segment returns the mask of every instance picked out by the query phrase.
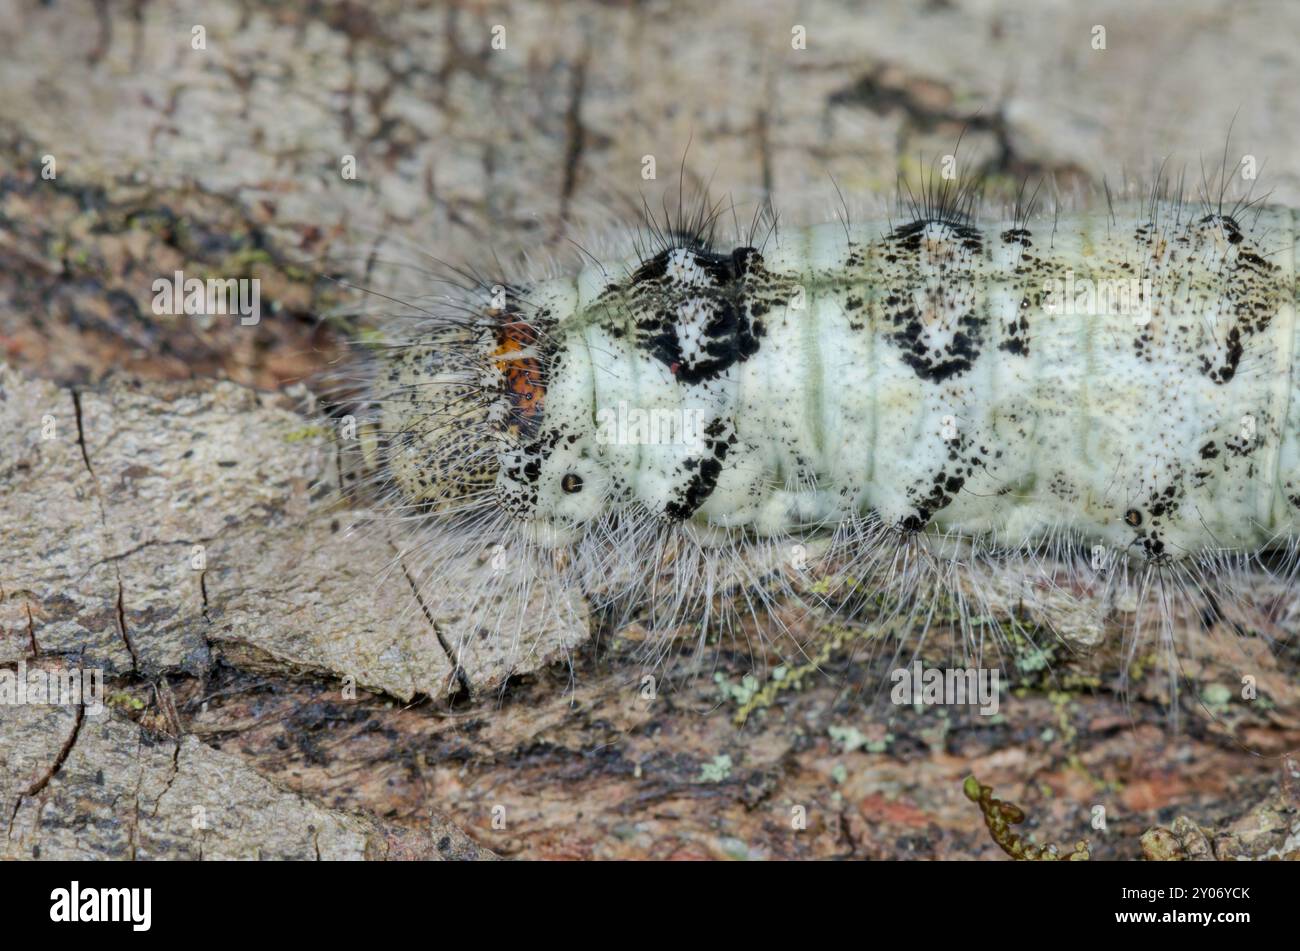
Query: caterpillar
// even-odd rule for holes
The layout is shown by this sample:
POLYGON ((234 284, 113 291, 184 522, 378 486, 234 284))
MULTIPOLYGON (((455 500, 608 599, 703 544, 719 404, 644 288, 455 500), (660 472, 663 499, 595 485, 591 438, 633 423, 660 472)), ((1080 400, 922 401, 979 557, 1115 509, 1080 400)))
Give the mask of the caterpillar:
MULTIPOLYGON (((585 256, 582 266, 529 281, 508 281, 453 267, 453 289, 424 306, 380 350, 367 379, 366 461, 383 496, 412 532, 406 546, 431 613, 461 630, 457 638, 505 637, 524 651, 546 618, 593 609, 616 627, 638 618, 651 632, 693 629, 697 648, 817 612, 846 623, 865 618, 922 634, 936 615, 936 596, 952 599, 967 651, 981 653, 991 602, 1025 601, 1025 590, 1006 592, 1008 576, 1056 599, 1036 621, 1054 630, 1071 604, 1089 603, 1093 631, 1120 600, 1156 601, 1155 624, 1168 642, 1179 597, 1216 619, 1229 617, 1241 573, 1262 571, 1288 583, 1300 530, 1300 402, 1296 398, 1296 212, 1206 187, 1192 200, 1156 184, 1148 196, 1043 212, 1023 185, 1003 212, 985 212, 978 183, 931 180, 894 215, 838 220, 785 229, 766 208, 721 240, 724 205, 703 200, 689 213, 644 215, 629 253, 585 256)), ((660 665, 670 654, 669 638, 648 638, 648 661, 660 665)), ((1128 631, 1135 651, 1143 613, 1128 631)))

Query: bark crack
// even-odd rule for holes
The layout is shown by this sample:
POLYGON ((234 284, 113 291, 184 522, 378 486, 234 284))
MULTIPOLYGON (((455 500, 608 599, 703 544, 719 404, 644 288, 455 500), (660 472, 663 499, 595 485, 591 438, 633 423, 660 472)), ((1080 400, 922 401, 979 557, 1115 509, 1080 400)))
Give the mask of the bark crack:
MULTIPOLYGON (((83 408, 80 393, 75 389, 69 389, 74 407, 78 443, 86 469, 91 478, 100 514, 100 520, 106 539, 111 540, 107 515, 107 509, 100 486, 91 461, 85 437, 83 408)), ((119 565, 114 561, 115 576, 117 587, 115 607, 120 636, 131 658, 133 672, 139 670, 139 660, 134 646, 130 638, 126 624, 124 602, 124 589, 119 565)), ((114 560, 111 556, 102 561, 107 562, 114 560)))
POLYGON ((35 634, 34 623, 32 615, 30 602, 25 602, 24 606, 28 623, 28 629, 29 643, 32 651, 33 657, 38 657, 40 652, 38 643, 35 634))
POLYGON ((85 709, 83 705, 77 705, 73 727, 50 766, 43 775, 34 780, 25 791, 19 793, 10 815, 9 824, 9 837, 12 838, 15 823, 19 811, 23 802, 40 794, 61 770, 77 740, 85 717, 85 709))
POLYGON ((585 95, 590 51, 589 45, 584 45, 583 52, 573 66, 569 101, 565 116, 566 142, 563 175, 560 198, 558 220, 561 227, 568 220, 572 198, 576 190, 578 176, 586 144, 586 131, 582 118, 582 102, 585 95))
POLYGON ((179 738, 175 741, 172 757, 172 769, 170 774, 162 791, 155 800, 151 818, 156 818, 163 798, 167 795, 175 781, 179 773, 179 757, 181 746, 181 742, 179 738))
MULTIPOLYGON (((200 572, 199 577, 199 583, 202 606, 202 614, 205 621, 211 624, 211 617, 209 613, 209 604, 208 595, 206 587, 206 570, 200 572)), ((204 634, 205 641, 209 641, 206 634, 204 634)))
MULTIPOLYGON (((90 460, 86 444, 83 423, 83 411, 80 393, 73 388, 70 392, 74 407, 78 443, 85 466, 95 485, 96 495, 99 499, 99 488, 93 467, 90 460)), ((101 517, 103 514, 102 498, 100 499, 101 517)))
POLYGON ((131 658, 133 671, 139 671, 139 662, 135 648, 129 636, 126 624, 124 604, 124 591, 119 568, 115 567, 115 574, 117 582, 116 616, 121 638, 131 658))
POLYGON ((438 641, 453 667, 453 674, 460 689, 466 697, 471 697, 472 693, 468 677, 456 653, 447 642, 419 590, 417 585, 408 568, 399 550, 397 557, 402 569, 403 574, 415 598, 438 641))

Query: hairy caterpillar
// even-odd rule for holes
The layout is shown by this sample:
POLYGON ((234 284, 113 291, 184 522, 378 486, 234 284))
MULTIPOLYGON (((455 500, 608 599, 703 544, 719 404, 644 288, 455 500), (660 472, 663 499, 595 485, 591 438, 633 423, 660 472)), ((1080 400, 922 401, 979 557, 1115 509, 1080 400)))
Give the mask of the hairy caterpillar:
MULTIPOLYGON (((975 185, 931 182, 901 216, 782 229, 760 214, 729 243, 716 239, 721 206, 702 203, 688 220, 647 216, 632 253, 537 281, 501 282, 460 270, 457 290, 434 301, 378 358, 370 379, 367 458, 390 502, 415 530, 408 548, 431 612, 460 625, 459 639, 509 637, 526 651, 531 632, 553 614, 578 614, 577 596, 620 623, 639 616, 653 633, 690 625, 699 642, 773 624, 786 631, 791 607, 848 620, 864 615, 922 635, 934 617, 936 591, 952 598, 968 651, 980 654, 991 603, 1026 598, 1005 589, 1008 576, 1061 596, 1037 621, 1054 629, 1061 604, 1087 602, 1097 628, 1118 601, 1152 601, 1165 648, 1179 599, 1216 619, 1231 615, 1237 576, 1261 570, 1285 585, 1293 568, 1300 509, 1300 409, 1295 398, 1295 214, 1205 189, 1197 201, 1160 195, 1083 210, 1040 214, 1023 192, 1005 215, 982 213, 975 185)), ((651 659, 664 659, 667 640, 651 638, 651 659)), ((1136 646, 1147 616, 1137 612, 1130 633, 1136 646)))

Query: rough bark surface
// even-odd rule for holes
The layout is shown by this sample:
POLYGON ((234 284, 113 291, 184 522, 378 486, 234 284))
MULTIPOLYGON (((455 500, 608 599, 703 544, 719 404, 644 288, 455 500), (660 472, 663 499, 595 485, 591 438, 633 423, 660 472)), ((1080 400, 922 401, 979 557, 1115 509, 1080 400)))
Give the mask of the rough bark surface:
POLYGON ((94 717, 78 708, 26 706, 7 710, 0 747, 0 796, 6 804, 5 836, 0 841, 0 857, 60 859, 242 859, 327 860, 411 858, 475 859, 491 856, 455 827, 436 817, 417 830, 324 807, 261 777, 238 756, 216 750, 192 736, 174 740, 107 712, 94 717))
MULTIPOLYGON (((845 193, 892 191, 897 175, 954 148, 998 183, 1046 175, 1063 191, 1144 174, 1167 155, 1197 180, 1200 154, 1215 165, 1232 122, 1232 156, 1256 155, 1274 202, 1300 202, 1300 9, 1200 1, 1150 8, 1006 2, 750 4, 400 3, 44 3, 0 0, 0 348, 0 564, 0 670, 75 665, 104 669, 112 702, 103 715, 42 706, 0 706, 0 855, 19 857, 473 857, 490 851, 524 857, 980 857, 1000 855, 961 788, 969 772, 1026 809, 1037 842, 1089 840, 1094 857, 1294 856, 1298 822, 1293 767, 1280 758, 1300 740, 1291 592, 1254 588, 1259 633, 1293 646, 1270 654, 1259 637, 1203 637, 1191 622, 1181 728, 1170 728, 1160 664, 1124 656, 1112 630, 1011 655, 1015 698, 996 721, 870 702, 892 658, 848 639, 794 688, 773 693, 741 728, 732 719, 754 690, 753 668, 778 664, 790 645, 719 649, 716 671, 642 697, 634 653, 645 632, 548 629, 531 655, 483 640, 461 653, 454 619, 427 616, 382 529, 340 502, 337 450, 297 382, 338 360, 344 339, 389 302, 349 290, 354 283, 405 299, 430 294, 431 259, 510 264, 521 250, 564 257, 589 221, 644 191, 654 204, 682 159, 748 215, 769 194, 788 220, 820 219, 837 206, 831 176, 845 193), (185 276, 260 279, 260 323, 154 314, 152 281, 183 269, 185 276), (1268 708, 1230 703, 1245 669, 1256 676, 1268 708), (644 157, 655 157, 659 182, 643 181, 644 157), (1127 701, 1116 687, 1121 669, 1133 675, 1127 701)), ((1024 601, 1024 583, 1009 579, 1007 603, 1024 601)), ((939 638, 922 656, 947 657, 939 638)))

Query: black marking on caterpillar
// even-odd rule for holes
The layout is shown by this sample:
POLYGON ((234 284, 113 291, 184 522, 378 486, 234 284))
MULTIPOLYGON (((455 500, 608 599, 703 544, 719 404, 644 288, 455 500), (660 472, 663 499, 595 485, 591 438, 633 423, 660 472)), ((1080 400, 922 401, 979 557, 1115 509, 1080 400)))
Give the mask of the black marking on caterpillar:
POLYGON ((664 250, 636 270, 631 279, 633 306, 647 314, 634 325, 638 344, 667 367, 686 386, 717 378, 735 363, 744 361, 757 352, 764 328, 746 299, 746 270, 759 253, 751 247, 740 247, 728 255, 684 248, 664 250))

